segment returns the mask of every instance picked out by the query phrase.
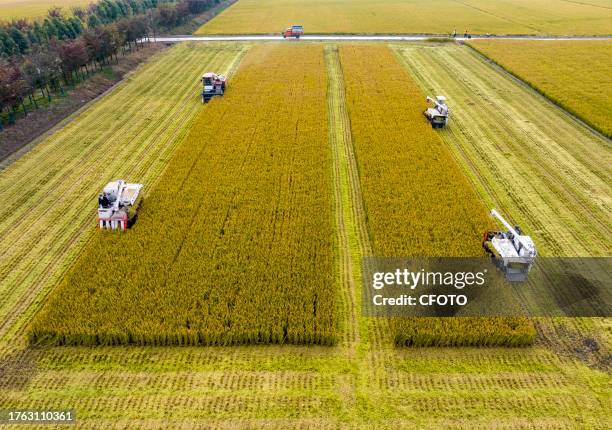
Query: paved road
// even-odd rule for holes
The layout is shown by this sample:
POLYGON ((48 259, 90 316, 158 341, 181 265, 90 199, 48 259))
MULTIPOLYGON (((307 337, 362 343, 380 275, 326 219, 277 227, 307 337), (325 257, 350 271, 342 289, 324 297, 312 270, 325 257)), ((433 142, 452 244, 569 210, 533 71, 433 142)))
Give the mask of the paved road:
MULTIPOLYGON (((445 38, 448 36, 416 35, 306 35, 301 37, 301 40, 316 41, 415 41, 437 38, 445 38)), ((283 40, 283 37, 279 35, 253 35, 231 36, 194 36, 187 35, 181 36, 156 37, 156 42, 163 42, 202 41, 202 42, 219 41, 276 41, 283 40)), ((565 41, 576 40, 612 40, 612 36, 572 37, 540 36, 472 36, 471 40, 482 39, 535 40, 552 40, 557 41, 561 40, 565 41)), ((454 39, 461 42, 469 39, 458 37, 454 39)), ((295 41, 295 39, 285 39, 288 41, 295 41)))

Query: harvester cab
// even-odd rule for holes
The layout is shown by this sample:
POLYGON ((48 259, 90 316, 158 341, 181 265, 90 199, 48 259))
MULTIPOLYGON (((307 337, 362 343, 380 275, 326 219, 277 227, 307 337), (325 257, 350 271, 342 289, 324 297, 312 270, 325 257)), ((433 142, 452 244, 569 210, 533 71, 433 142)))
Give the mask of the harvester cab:
POLYGON ((436 96, 435 100, 433 97, 426 96, 426 103, 432 103, 433 107, 427 108, 424 112, 425 116, 432 126, 432 128, 442 128, 448 124, 448 119, 450 114, 450 110, 446 103, 446 98, 443 96, 436 96))
POLYGON ((135 219, 136 213, 141 200, 139 197, 143 184, 127 183, 122 180, 117 180, 108 183, 104 188, 102 193, 98 198, 98 224, 100 229, 119 230, 125 230, 130 227, 135 219))
POLYGON ((304 31, 303 26, 299 25, 294 25, 286 29, 281 33, 284 39, 285 38, 290 37, 294 37, 298 40, 304 33, 304 31))
POLYGON ((203 75, 201 80, 203 85, 202 98, 202 103, 207 103, 212 97, 217 96, 223 96, 227 85, 227 81, 225 77, 211 72, 208 72, 203 75))
POLYGON ((530 236, 523 235, 519 226, 512 227, 495 209, 491 209, 491 215, 500 221, 507 231, 486 231, 483 240, 483 247, 491 256, 495 264, 504 274, 507 280, 511 282, 521 282, 526 280, 529 272, 533 265, 537 254, 535 245, 530 236))

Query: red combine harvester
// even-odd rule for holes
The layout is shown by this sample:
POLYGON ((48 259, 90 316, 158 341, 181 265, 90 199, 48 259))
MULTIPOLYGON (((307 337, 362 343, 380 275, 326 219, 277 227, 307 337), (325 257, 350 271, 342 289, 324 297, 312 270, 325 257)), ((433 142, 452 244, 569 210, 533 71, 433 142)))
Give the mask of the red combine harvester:
POLYGON ((282 32, 283 38, 292 37, 296 37, 294 38, 299 39, 302 34, 304 33, 303 26, 299 25, 293 25, 282 32))
POLYGON ((119 230, 124 231, 133 224, 140 203, 139 194, 144 185, 135 183, 127 183, 123 180, 117 180, 108 183, 103 189, 103 193, 98 196, 98 224, 100 229, 115 230, 119 230))
POLYGON ((210 72, 208 72, 203 75, 201 80, 203 85, 202 98, 202 103, 207 103, 212 97, 217 96, 223 96, 227 86, 227 81, 226 77, 210 72))

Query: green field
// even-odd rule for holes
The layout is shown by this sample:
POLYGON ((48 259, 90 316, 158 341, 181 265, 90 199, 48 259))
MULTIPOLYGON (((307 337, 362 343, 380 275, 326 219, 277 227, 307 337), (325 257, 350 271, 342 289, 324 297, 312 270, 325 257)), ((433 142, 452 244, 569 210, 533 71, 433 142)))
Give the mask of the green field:
POLYGON ((80 6, 87 6, 92 0, 0 0, 0 21, 4 20, 8 21, 12 19, 23 18, 37 18, 46 16, 49 9, 56 7, 60 7, 67 12, 73 7, 80 6))
POLYGON ((609 77, 609 63, 612 56, 612 41, 492 41, 481 40, 470 43, 476 49, 493 60, 584 121, 607 136, 612 138, 612 81, 609 77))
POLYGON ((255 34, 279 33, 292 24, 303 24, 306 33, 406 33, 449 34, 456 30, 460 35, 466 30, 473 34, 536 34, 607 35, 612 34, 612 1, 586 2, 555 0, 506 0, 502 1, 474 0, 457 1, 447 0, 422 1, 418 0, 320 0, 315 2, 303 0, 240 0, 197 31, 196 34, 255 34))
MULTIPOLYGON (((162 52, 103 96, 63 122, 18 159, 0 166, 0 401, 0 409, 76 409, 78 429, 254 429, 609 429, 611 319, 538 319, 535 345, 521 348, 396 348, 397 327, 387 319, 361 316, 361 257, 378 253, 439 251, 439 245, 457 246, 443 234, 446 222, 468 241, 487 223, 479 214, 494 205, 533 236, 542 256, 610 255, 612 175, 609 141, 468 47, 433 43, 345 45, 313 44, 291 51, 294 46, 184 43, 162 52), (334 256, 322 253, 333 266, 336 339, 335 345, 161 346, 33 346, 26 341, 31 322, 45 304, 72 310, 71 295, 58 295, 57 285, 85 294, 99 286, 121 292, 104 303, 116 327, 135 315, 122 299, 157 301, 145 289, 133 291, 101 278, 96 285, 70 283, 74 276, 95 272, 95 261, 86 259, 102 235, 95 231, 95 198, 106 181, 121 177, 146 184, 142 219, 124 237, 103 236, 107 245, 141 237, 140 227, 175 218, 175 210, 204 206, 194 228, 181 227, 187 256, 209 262, 206 252, 213 248, 231 268, 231 248, 239 241, 258 243, 239 255, 259 256, 261 246, 302 242, 260 239, 295 229, 273 227, 281 211, 290 220, 328 220, 323 243, 334 242, 334 256), (420 114, 425 105, 422 95, 446 94, 453 113, 448 128, 434 133, 420 114), (204 106, 199 102, 200 75, 209 69, 230 75, 229 93, 204 106), (393 197, 419 203, 431 217, 419 220, 420 211, 392 212, 393 197), (436 217, 436 210, 448 207, 471 218, 466 226, 436 217), (181 203, 163 191, 163 184, 185 181, 185 187, 174 184, 170 191, 189 191, 194 200, 181 203), (422 167, 404 165, 393 178, 389 172, 398 160, 408 163, 421 159, 422 167), (410 236, 381 237, 405 223, 410 236), (451 172, 438 184, 428 164, 451 172), (418 222, 425 226, 432 244, 415 237, 418 222), (250 203, 270 202, 270 212, 255 211, 250 203), (386 88, 375 88, 378 72, 389 80, 386 88), (471 206, 447 200, 458 196, 469 199, 471 206), (240 77, 240 68, 251 70, 248 81, 240 77), (303 173, 295 167, 316 159, 303 173), (228 234, 228 246, 217 233, 228 234), (164 202, 175 204, 164 212, 164 202), (309 208, 305 215, 295 208, 309 208)), ((516 8, 513 22, 479 11, 483 25, 494 19, 500 31, 522 31, 530 12, 534 25, 562 28, 570 21, 544 20, 543 2, 530 2, 531 12, 516 8)), ((160 276, 160 265, 138 267, 146 261, 128 243, 125 247, 126 270, 118 269, 123 283, 137 272, 140 280, 160 276)), ((308 251, 287 246, 269 249, 269 261, 294 267, 279 258, 308 251)), ((555 15, 594 8, 585 4, 555 2, 555 15)), ((444 27, 453 14, 433 18, 415 13, 412 21, 444 27)), ((268 11, 269 20, 252 18, 251 26, 275 27, 280 13, 268 11)), ((210 276, 195 270, 173 273, 177 285, 193 276, 210 276)), ((477 2, 498 12, 519 3, 511 0, 503 3, 477 2)), ((310 18, 332 26, 332 13, 317 15, 316 3, 310 18)), ((184 305, 196 291, 178 293, 173 304, 184 305)), ((337 23, 368 25, 366 20, 346 20, 338 9, 337 23)), ((254 317, 274 317, 274 309, 261 306, 254 317)), ((158 230, 166 246, 177 231, 158 230)), ((88 301, 82 301, 79 317, 86 322, 88 301)), ((310 268, 326 279, 325 264, 310 268)), ((242 0, 219 19, 231 17, 232 9, 249 5, 242 0)), ((245 288, 245 301, 261 299, 245 288)), ((456 17, 466 7, 453 2, 456 17)), ((285 299, 301 294, 287 288, 285 299)), ((477 252, 479 237, 467 249, 477 252)), ((155 245, 142 240, 142 252, 155 245)), ((574 19, 576 24, 604 22, 574 19)), ((606 7, 593 16, 606 18, 606 7)), ((610 2, 593 0, 589 3, 605 6, 610 2)), ((421 6, 433 13, 435 4, 421 6)))

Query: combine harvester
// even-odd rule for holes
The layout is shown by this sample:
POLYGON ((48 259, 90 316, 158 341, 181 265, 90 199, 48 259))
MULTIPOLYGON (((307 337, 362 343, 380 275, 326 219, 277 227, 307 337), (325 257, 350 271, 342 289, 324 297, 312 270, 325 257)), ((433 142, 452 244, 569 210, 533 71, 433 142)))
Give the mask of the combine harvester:
POLYGON ((491 209, 491 215, 500 221, 508 231, 486 231, 483 240, 483 247, 491 256, 496 266, 504 273, 507 280, 511 282, 520 282, 525 281, 534 263, 537 254, 535 245, 530 236, 523 235, 519 226, 512 227, 495 209, 491 209))
POLYGON ((303 26, 299 25, 294 25, 286 29, 281 33, 283 37, 283 38, 292 37, 299 39, 304 33, 303 26))
POLYGON ((207 103, 212 97, 217 96, 223 96, 227 86, 227 80, 225 76, 214 74, 216 73, 208 72, 203 75, 201 80, 203 85, 202 98, 202 103, 207 103))
POLYGON ((427 108, 424 112, 425 116, 432 126, 432 128, 442 128, 448 124, 449 114, 450 116, 450 110, 446 103, 446 98, 443 96, 436 96, 435 100, 432 97, 426 96, 426 103, 433 103, 433 107, 427 108))
POLYGON ((108 183, 104 188, 98 199, 98 224, 100 229, 119 230, 124 231, 132 225, 135 219, 136 213, 141 201, 138 198, 143 185, 134 183, 127 183, 122 180, 117 180, 108 183))

